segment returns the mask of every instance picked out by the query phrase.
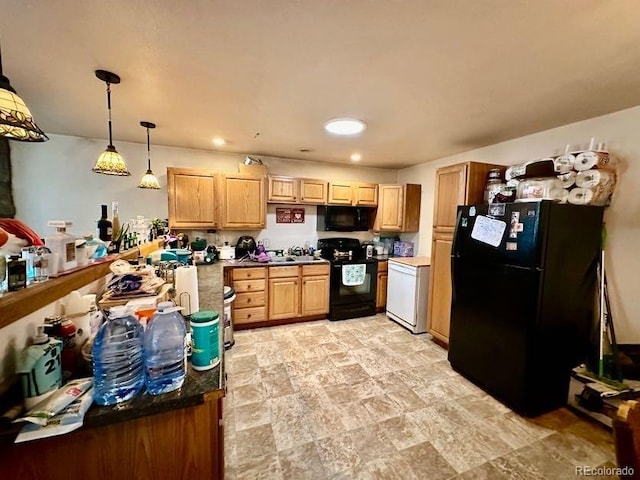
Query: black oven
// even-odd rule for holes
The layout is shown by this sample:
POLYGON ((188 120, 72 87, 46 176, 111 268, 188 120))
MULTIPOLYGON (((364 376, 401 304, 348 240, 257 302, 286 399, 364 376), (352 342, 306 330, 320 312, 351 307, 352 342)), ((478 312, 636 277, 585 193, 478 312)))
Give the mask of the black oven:
POLYGON ((358 239, 345 237, 319 239, 317 245, 323 257, 331 262, 330 281, 330 320, 341 320, 374 315, 377 286, 377 260, 365 258, 365 252, 358 239))
POLYGON ((330 320, 339 320, 374 315, 377 286, 377 260, 363 260, 346 259, 344 260, 334 260, 331 267, 330 282, 330 320), (356 281, 349 281, 343 274, 350 269, 358 271, 356 281))

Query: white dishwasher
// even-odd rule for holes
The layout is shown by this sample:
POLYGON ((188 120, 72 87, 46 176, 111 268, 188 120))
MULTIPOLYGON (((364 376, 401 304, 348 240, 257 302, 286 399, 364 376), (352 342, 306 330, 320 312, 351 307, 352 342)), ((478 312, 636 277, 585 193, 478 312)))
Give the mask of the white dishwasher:
POLYGON ((427 331, 427 305, 429 290, 429 277, 430 257, 404 257, 388 259, 388 274, 386 314, 390 318, 414 333, 423 333, 427 331))

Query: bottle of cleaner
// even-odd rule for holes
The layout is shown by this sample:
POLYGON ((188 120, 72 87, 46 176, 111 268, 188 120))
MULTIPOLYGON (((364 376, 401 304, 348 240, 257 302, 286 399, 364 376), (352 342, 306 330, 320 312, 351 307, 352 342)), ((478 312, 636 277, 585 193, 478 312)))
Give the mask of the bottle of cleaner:
POLYGON ((30 409, 50 395, 62 385, 62 375, 61 360, 62 342, 56 339, 50 338, 44 331, 44 325, 38 325, 37 334, 33 339, 33 344, 22 351, 18 357, 16 371, 21 377, 23 392, 25 400, 25 408, 30 409))
POLYGON ((57 221, 48 221, 48 226, 56 228, 57 232, 49 237, 45 238, 45 244, 51 251, 53 257, 52 262, 54 265, 51 270, 56 273, 63 272, 77 267, 75 237, 65 231, 73 224, 69 221, 57 221))

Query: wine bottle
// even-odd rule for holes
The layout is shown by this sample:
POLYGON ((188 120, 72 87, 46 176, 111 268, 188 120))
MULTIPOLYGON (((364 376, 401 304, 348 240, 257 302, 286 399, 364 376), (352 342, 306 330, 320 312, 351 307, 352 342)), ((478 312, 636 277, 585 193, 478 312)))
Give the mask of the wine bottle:
POLYGON ((111 241, 112 237, 112 223, 107 217, 107 205, 101 205, 101 217, 97 223, 97 227, 98 235, 99 239, 106 242, 111 241))
POLYGON ((113 235, 117 235, 119 233, 120 227, 119 213, 118 212, 119 205, 117 201, 113 201, 112 204, 112 229, 113 235))

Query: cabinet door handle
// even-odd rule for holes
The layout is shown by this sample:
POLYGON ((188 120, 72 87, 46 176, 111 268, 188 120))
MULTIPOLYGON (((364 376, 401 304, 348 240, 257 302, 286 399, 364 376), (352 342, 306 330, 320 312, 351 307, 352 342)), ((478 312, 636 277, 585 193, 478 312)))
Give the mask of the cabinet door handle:
POLYGON ((251 298, 247 299, 247 303, 251 303, 251 299, 249 299, 251 298))
POLYGON ((252 314, 248 314, 247 317, 248 319, 251 318, 252 314))

